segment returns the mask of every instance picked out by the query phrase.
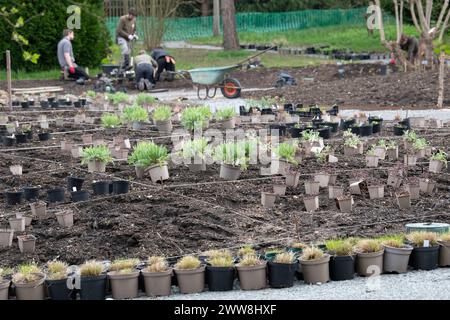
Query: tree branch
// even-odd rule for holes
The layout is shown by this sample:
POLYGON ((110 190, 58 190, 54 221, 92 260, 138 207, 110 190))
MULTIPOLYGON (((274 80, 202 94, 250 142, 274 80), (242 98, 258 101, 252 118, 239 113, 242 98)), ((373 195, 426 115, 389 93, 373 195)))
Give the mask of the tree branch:
POLYGON ((416 27, 416 29, 420 32, 418 33, 423 33, 423 31, 420 25, 419 25, 415 11, 416 10, 415 5, 415 0, 410 0, 410 9, 413 22, 416 27))
POLYGON ((449 0, 445 0, 441 11, 436 26, 437 29, 440 30, 441 25, 447 9, 449 4, 449 0))

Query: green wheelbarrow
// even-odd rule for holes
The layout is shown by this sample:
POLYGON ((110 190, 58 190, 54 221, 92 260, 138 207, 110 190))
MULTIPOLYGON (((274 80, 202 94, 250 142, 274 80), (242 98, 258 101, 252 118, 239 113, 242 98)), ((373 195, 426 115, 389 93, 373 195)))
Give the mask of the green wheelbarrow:
POLYGON ((237 79, 229 77, 229 73, 242 67, 244 63, 253 59, 273 49, 272 47, 244 60, 236 65, 221 67, 199 68, 186 71, 182 71, 176 72, 187 81, 186 75, 189 75, 192 82, 197 89, 197 97, 201 100, 206 100, 209 98, 214 98, 217 93, 217 89, 220 89, 224 97, 231 99, 240 98, 242 89, 240 82, 237 79))
POLYGON ((224 97, 231 99, 235 99, 240 97, 242 88, 240 83, 237 79, 229 77, 229 73, 234 70, 239 69, 242 65, 234 65, 232 66, 205 68, 201 68, 177 72, 185 79, 186 79, 185 75, 188 74, 192 82, 197 89, 197 97, 201 100, 211 99, 215 97, 219 87, 224 97))

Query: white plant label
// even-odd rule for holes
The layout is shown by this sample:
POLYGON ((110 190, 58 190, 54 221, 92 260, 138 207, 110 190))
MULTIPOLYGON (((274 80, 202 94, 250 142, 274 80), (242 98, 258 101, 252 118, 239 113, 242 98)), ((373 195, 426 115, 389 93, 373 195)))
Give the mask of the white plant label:
POLYGON ((73 192, 76 192, 78 190, 76 189, 78 188, 74 187, 72 188, 73 192))
POLYGON ((423 247, 430 247, 430 241, 428 240, 424 240, 423 245, 423 247))

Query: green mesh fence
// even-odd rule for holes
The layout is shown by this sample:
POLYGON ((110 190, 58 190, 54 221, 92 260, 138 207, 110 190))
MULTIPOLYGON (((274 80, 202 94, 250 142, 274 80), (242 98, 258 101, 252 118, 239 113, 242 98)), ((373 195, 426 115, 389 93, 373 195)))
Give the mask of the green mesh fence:
MULTIPOLYGON (((256 33, 302 29, 330 26, 357 25, 365 25, 364 15, 366 12, 367 8, 357 8, 355 9, 309 10, 302 11, 275 13, 241 13, 237 14, 237 26, 238 32, 258 32, 256 33)), ((212 36, 213 24, 213 17, 186 18, 180 18, 166 19, 165 24, 166 30, 164 38, 165 41, 178 41, 201 37, 207 37, 212 36)), ((108 28, 113 39, 115 36, 115 30, 119 17, 109 17, 107 21, 108 28)), ((141 25, 142 16, 138 20, 138 26, 141 25)))

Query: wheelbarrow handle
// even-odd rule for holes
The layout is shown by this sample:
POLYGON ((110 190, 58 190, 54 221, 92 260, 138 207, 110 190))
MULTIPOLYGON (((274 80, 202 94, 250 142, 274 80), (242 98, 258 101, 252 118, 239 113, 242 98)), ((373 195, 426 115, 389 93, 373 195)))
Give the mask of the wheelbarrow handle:
POLYGON ((247 58, 236 65, 238 65, 240 67, 245 63, 257 57, 262 55, 275 48, 277 46, 273 46, 252 56, 248 58, 247 58))

